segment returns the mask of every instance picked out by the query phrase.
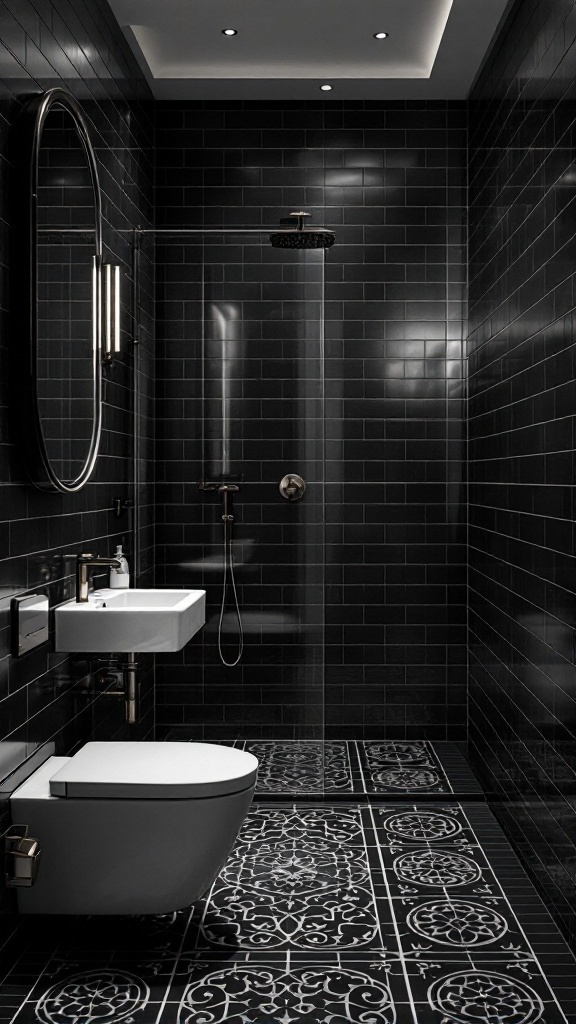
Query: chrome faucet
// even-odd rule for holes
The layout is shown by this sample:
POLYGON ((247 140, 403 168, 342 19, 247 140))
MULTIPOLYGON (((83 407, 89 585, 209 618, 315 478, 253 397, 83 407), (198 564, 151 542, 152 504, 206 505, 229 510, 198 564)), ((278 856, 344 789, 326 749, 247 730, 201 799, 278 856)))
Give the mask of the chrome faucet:
POLYGON ((88 602, 89 592, 89 574, 91 566, 103 566, 121 568, 121 562, 119 558, 115 557, 99 556, 88 553, 82 553, 77 557, 76 574, 76 603, 84 603, 88 602))

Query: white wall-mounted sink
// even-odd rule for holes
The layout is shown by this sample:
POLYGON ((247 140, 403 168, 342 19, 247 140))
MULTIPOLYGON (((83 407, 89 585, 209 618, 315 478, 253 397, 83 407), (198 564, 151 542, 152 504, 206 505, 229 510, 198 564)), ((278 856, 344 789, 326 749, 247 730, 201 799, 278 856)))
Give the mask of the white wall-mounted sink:
POLYGON ((102 589, 90 594, 88 602, 78 603, 74 601, 65 602, 55 609, 55 650, 61 652, 171 652, 180 650, 205 624, 205 590, 102 589))

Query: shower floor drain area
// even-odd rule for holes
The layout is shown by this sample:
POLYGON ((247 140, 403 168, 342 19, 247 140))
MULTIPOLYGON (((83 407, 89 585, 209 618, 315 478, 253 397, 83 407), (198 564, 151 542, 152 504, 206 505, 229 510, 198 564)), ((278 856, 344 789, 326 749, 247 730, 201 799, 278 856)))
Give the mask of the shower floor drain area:
POLYGON ((253 803, 232 854, 207 896, 190 908, 163 917, 26 919, 20 922, 12 942, 5 947, 6 972, 0 987, 0 1016, 16 1024, 254 1024, 573 1024, 576 1020, 576 962, 517 861, 487 806, 480 802, 463 804, 453 800, 421 803, 338 801, 253 803))

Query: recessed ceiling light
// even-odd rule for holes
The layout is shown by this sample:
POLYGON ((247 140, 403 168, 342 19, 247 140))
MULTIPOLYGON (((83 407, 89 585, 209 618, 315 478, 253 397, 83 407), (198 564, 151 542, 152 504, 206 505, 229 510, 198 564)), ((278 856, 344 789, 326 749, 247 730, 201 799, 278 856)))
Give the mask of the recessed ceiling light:
POLYGON ((227 36, 233 36, 237 34, 237 30, 230 28, 222 30, 222 34, 226 35, 227 36))
POLYGON ((386 32, 381 31, 381 32, 374 33, 374 38, 377 39, 383 39, 387 38, 389 34, 386 32))
POLYGON ((333 87, 331 85, 327 84, 324 84, 320 86, 320 89, 323 91, 331 91, 333 87))

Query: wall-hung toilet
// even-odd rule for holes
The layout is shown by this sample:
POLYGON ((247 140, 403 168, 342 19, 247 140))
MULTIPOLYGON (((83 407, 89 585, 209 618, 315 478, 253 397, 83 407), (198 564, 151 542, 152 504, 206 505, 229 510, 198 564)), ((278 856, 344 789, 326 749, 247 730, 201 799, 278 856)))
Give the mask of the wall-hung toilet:
POLYGON ((12 823, 28 825, 28 833, 40 842, 43 854, 34 887, 17 889, 18 911, 25 914, 165 914, 190 904, 206 892, 227 859, 252 800, 259 762, 250 753, 226 746, 199 743, 89 742, 71 758, 51 757, 10 796, 12 823))

